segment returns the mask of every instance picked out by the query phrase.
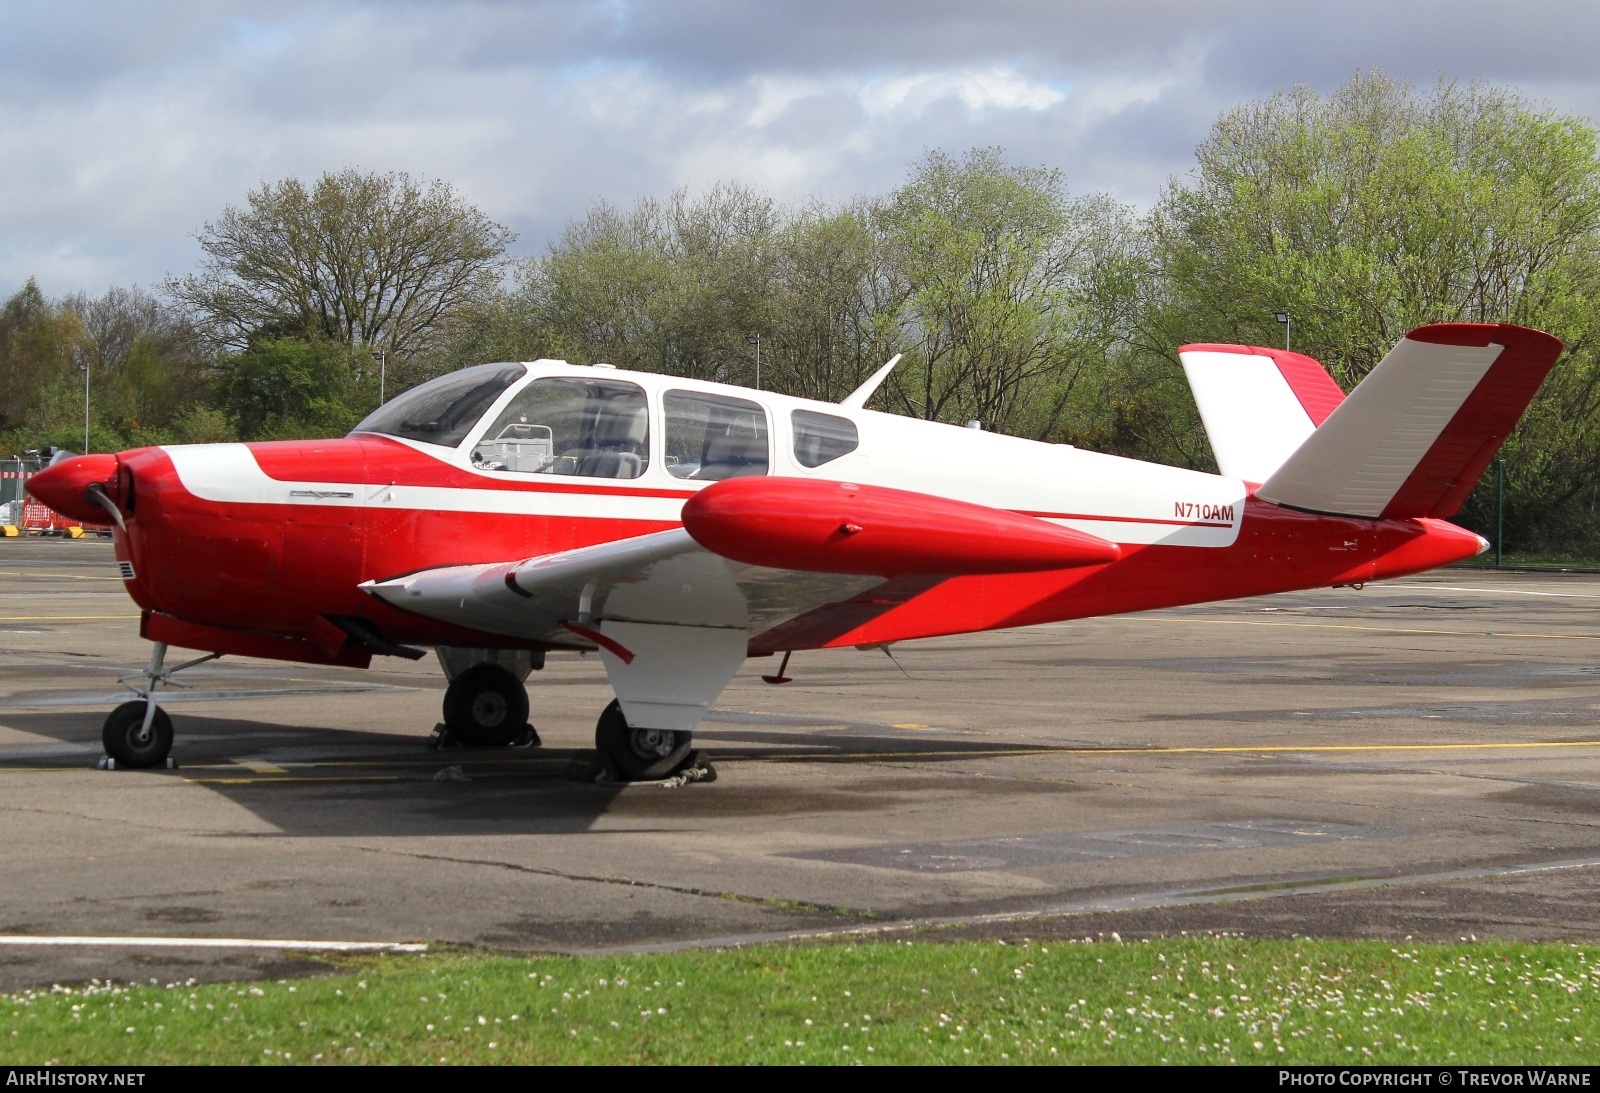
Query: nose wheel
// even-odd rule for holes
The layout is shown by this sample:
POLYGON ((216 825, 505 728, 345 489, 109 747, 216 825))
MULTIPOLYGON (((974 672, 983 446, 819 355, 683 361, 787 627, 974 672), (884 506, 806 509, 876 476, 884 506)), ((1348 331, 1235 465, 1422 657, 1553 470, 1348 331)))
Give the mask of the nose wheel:
POLYGON ((448 684, 443 705, 444 725, 461 744, 474 747, 509 746, 527 727, 529 703, 525 685, 512 672, 495 663, 481 663, 461 672, 448 684))
POLYGON ((172 722, 166 711, 144 699, 136 699, 121 704, 112 711, 103 724, 102 739, 106 755, 119 767, 134 769, 147 769, 163 765, 168 758, 174 739, 172 722))
POLYGON ((691 732, 640 728, 636 728, 628 724, 618 701, 613 700, 601 714, 596 727, 596 746, 603 759, 609 762, 619 779, 626 781, 645 781, 666 778, 676 773, 689 757, 692 739, 691 732))
POLYGON ((102 769, 128 768, 139 769, 175 765, 168 759, 174 737, 171 718, 155 701, 155 688, 162 684, 179 687, 187 686, 172 678, 178 673, 219 658, 221 654, 212 653, 170 668, 164 668, 167 645, 161 642, 155 642, 147 669, 135 676, 122 677, 119 681, 140 697, 116 707, 103 723, 102 740, 108 762, 102 759, 102 769))

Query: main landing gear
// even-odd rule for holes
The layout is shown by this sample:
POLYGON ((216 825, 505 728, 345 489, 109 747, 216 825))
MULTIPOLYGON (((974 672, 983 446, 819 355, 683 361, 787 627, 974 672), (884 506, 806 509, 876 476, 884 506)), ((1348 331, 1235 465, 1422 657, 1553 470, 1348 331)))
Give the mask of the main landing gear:
POLYGON ((169 715, 157 705, 154 693, 158 684, 181 687, 186 686, 171 678, 179 672, 217 658, 222 654, 210 654, 167 669, 163 668, 167 645, 159 641, 154 645, 149 666, 138 677, 128 676, 118 680, 140 697, 115 707, 103 724, 102 739, 106 754, 103 767, 141 769, 175 765, 169 756, 173 741, 173 727, 169 715), (137 686, 129 681, 136 677, 142 681, 137 686))
POLYGON ((468 668, 454 677, 448 685, 443 703, 444 727, 458 742, 469 747, 507 747, 528 730, 529 701, 523 681, 512 672, 496 663, 484 662, 468 668))
POLYGON ((692 736, 691 732, 640 728, 634 728, 628 724, 618 701, 613 700, 601 714, 596 727, 596 746, 602 760, 609 764, 619 781, 645 781, 667 778, 677 773, 689 758, 692 736))

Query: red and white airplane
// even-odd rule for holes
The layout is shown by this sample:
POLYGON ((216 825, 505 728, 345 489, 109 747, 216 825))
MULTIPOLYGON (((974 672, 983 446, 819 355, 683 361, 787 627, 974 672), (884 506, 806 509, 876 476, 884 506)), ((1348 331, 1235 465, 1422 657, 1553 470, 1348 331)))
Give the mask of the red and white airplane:
POLYGON ((1179 351, 1222 473, 1203 473, 863 409, 894 361, 838 405, 712 383, 548 360, 472 367, 423 384, 378 409, 345 439, 153 447, 66 459, 31 479, 31 493, 76 520, 116 519, 115 554, 154 651, 139 695, 107 717, 103 743, 118 766, 145 767, 166 761, 173 727, 154 696, 175 670, 164 667, 166 648, 365 668, 374 654, 418 657, 434 646, 448 678, 445 725, 468 745, 507 744, 526 727, 526 676, 552 652, 597 649, 616 698, 599 718, 596 746, 619 779, 662 778, 685 763, 692 732, 746 657, 914 639, 1402 576, 1475 555, 1487 542, 1443 520, 1457 511, 1563 349, 1552 335, 1504 324, 1437 324, 1412 331, 1347 398, 1318 362, 1287 350, 1192 344, 1179 351))

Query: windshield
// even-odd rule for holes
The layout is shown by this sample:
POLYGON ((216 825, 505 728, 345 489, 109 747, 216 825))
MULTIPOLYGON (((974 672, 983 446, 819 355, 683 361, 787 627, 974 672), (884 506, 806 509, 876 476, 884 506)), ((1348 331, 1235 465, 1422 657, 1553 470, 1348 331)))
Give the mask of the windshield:
POLYGON ((410 390, 376 410, 358 425, 353 432, 376 432, 449 447, 458 446, 485 412, 507 388, 525 375, 525 366, 518 364, 487 364, 473 367, 437 378, 410 390))

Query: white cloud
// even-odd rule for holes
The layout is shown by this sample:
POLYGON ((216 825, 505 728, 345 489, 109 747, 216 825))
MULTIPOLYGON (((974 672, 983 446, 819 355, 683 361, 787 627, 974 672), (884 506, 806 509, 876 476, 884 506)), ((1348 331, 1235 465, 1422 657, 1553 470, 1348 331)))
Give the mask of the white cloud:
POLYGON ((1040 0, 848 4, 781 0, 755 5, 709 0, 376 3, 372 0, 290 4, 161 0, 132 9, 16 0, 0 9, 0 294, 35 273, 48 293, 156 280, 199 257, 191 234, 260 182, 353 166, 447 179, 488 213, 521 231, 520 250, 531 253, 590 205, 738 177, 786 201, 847 198, 892 187, 926 149, 1002 145, 1016 161, 1061 166, 1075 190, 1108 189, 1128 202, 1149 203, 1168 176, 1184 169, 1219 111, 1303 79, 1327 90, 1374 64, 1425 84, 1441 73, 1523 85, 1564 111, 1600 107, 1600 80, 1582 47, 1600 25, 1600 9, 1552 2, 1522 11, 1428 0, 1396 10, 1373 0, 1330 0, 1314 9, 1246 0, 1208 5, 1156 0, 1110 5, 1040 0))
POLYGON ((1002 66, 981 70, 939 71, 892 76, 868 81, 860 93, 867 115, 874 117, 899 114, 915 117, 932 105, 946 99, 957 99, 975 116, 993 110, 1043 110, 1062 103, 1067 97, 1065 92, 1044 82, 1024 78, 1012 67, 1002 66))

